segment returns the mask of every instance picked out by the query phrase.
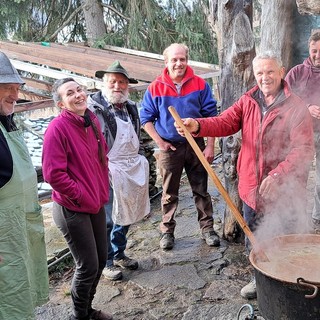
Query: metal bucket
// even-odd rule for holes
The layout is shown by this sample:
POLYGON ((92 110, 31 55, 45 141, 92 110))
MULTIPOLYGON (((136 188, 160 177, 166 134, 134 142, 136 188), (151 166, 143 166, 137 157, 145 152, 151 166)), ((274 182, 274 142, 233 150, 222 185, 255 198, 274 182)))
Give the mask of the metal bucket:
POLYGON ((255 270, 256 283, 257 287, 257 298, 259 311, 266 320, 313 320, 320 319, 320 292, 318 295, 318 290, 320 287, 320 235, 306 234, 297 235, 295 234, 277 237, 259 244, 259 248, 253 248, 249 256, 250 261, 255 270), (265 253, 269 261, 261 261, 261 250, 265 253))

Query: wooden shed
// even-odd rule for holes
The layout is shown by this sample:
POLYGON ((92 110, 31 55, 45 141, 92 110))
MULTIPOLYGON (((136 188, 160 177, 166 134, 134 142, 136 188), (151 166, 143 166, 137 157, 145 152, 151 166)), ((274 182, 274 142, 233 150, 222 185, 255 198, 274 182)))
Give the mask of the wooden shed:
MULTIPOLYGON (((26 83, 26 84, 19 97, 25 101, 16 107, 16 112, 39 108, 51 107, 53 103, 51 99, 51 86, 54 80, 70 76, 74 77, 79 83, 87 87, 88 91, 93 91, 101 89, 102 83, 100 79, 95 78, 95 71, 105 69, 116 60, 119 60, 126 69, 130 76, 138 80, 138 84, 130 85, 130 91, 142 91, 146 89, 149 83, 155 79, 161 72, 164 67, 164 63, 162 55, 121 48, 117 47, 107 46, 103 49, 97 49, 86 46, 82 43, 68 43, 64 44, 41 42, 37 43, 10 41, 0 41, 0 51, 4 52, 9 58, 14 66, 19 71, 26 83)), ((215 65, 193 61, 189 61, 189 65, 194 69, 196 74, 206 79, 213 78, 214 90, 216 97, 218 94, 218 85, 219 67, 215 65)))

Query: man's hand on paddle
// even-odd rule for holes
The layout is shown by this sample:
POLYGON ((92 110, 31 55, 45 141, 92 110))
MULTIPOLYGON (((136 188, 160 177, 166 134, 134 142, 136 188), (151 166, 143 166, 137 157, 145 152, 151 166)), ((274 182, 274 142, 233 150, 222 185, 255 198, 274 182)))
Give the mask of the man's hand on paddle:
MULTIPOLYGON (((192 134, 194 134, 198 132, 199 130, 199 124, 195 119, 189 118, 184 118, 186 119, 181 119, 186 129, 192 134)), ((177 131, 181 136, 185 136, 184 131, 178 124, 177 122, 174 122, 174 125, 177 131)))

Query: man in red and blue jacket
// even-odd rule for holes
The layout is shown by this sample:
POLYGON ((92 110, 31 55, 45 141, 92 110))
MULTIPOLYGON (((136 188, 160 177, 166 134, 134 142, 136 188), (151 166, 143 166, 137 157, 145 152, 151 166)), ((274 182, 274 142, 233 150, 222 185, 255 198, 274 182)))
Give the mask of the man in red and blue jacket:
MULTIPOLYGON (((140 114, 141 123, 146 131, 156 143, 160 150, 159 161, 160 173, 163 179, 162 208, 163 215, 160 227, 161 234, 160 247, 166 250, 172 249, 174 244, 174 232, 176 224, 174 215, 178 205, 178 196, 181 176, 184 168, 189 180, 198 214, 198 220, 203 238, 209 246, 219 246, 220 242, 219 238, 213 229, 213 211, 211 198, 207 190, 208 176, 206 171, 186 139, 178 134, 174 127, 174 121, 167 107, 174 106, 181 117, 211 117, 217 115, 216 101, 213 97, 210 87, 203 79, 195 75, 192 69, 188 64, 188 47, 182 44, 173 43, 163 53, 166 67, 158 78, 150 84, 145 94, 141 105, 142 107, 140 114)), ((209 163, 213 162, 214 154, 214 138, 208 138, 206 145, 203 138, 197 138, 196 141, 209 163)))

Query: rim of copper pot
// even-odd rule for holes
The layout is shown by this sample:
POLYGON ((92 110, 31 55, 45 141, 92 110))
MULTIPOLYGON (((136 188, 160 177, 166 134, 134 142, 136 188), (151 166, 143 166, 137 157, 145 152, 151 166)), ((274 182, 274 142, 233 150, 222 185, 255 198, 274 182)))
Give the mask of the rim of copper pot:
POLYGON ((276 245, 281 246, 281 245, 290 243, 293 244, 298 242, 296 241, 302 241, 306 244, 313 244, 311 245, 319 244, 319 260, 316 265, 320 266, 320 235, 316 234, 291 234, 285 235, 277 236, 273 238, 266 240, 258 244, 258 246, 252 249, 249 255, 249 259, 252 265, 256 270, 269 277, 276 280, 289 284, 297 284, 299 278, 304 278, 307 282, 316 283, 316 285, 320 287, 320 283, 319 283, 313 279, 308 279, 302 275, 295 277, 294 281, 272 274, 266 270, 261 267, 261 264, 266 265, 260 260, 257 264, 257 257, 261 256, 260 251, 265 252, 269 260, 270 256, 272 261, 272 255, 268 254, 271 252, 270 250, 274 249, 276 245))

